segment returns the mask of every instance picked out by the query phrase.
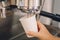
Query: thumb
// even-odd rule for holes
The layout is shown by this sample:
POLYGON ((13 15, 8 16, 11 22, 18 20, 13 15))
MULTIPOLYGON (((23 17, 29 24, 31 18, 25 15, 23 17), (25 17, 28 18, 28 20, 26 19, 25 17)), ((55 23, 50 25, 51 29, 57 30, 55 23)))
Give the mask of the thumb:
POLYGON ((34 37, 38 37, 38 33, 36 32, 29 31, 27 34, 34 37))

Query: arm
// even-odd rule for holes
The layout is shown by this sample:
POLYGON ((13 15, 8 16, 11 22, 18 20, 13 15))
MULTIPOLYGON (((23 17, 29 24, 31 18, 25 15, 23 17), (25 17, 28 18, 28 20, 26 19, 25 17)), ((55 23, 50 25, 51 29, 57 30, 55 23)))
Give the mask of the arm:
POLYGON ((58 37, 56 37, 52 35, 51 38, 53 38, 53 40, 60 40, 60 38, 58 37))
POLYGON ((31 32, 31 31, 26 34, 28 34, 35 37, 39 38, 41 40, 60 40, 60 38, 58 38, 49 33, 49 32, 45 26, 41 23, 38 21, 37 23, 39 31, 40 32, 34 33, 36 32, 31 32))
POLYGON ((46 35, 47 38, 44 39, 44 38, 41 39, 40 37, 39 40, 60 40, 60 38, 58 37, 56 37, 51 34, 49 34, 48 38, 46 35))

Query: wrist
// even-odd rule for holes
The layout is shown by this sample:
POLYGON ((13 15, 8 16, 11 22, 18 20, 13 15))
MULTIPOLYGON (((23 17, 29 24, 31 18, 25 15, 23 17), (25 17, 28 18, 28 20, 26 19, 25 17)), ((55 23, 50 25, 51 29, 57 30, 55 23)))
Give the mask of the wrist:
POLYGON ((48 39, 49 40, 60 40, 60 38, 52 35, 51 33, 50 36, 48 39))
POLYGON ((56 37, 50 34, 47 34, 49 35, 44 38, 39 38, 39 40, 57 40, 54 38, 56 37))
POLYGON ((55 40, 55 37, 54 36, 50 34, 46 39, 47 40, 55 40))
POLYGON ((50 36, 49 40, 56 40, 55 37, 55 35, 54 37, 51 33, 50 36))
POLYGON ((59 37, 55 37, 56 40, 60 40, 60 38, 59 37))

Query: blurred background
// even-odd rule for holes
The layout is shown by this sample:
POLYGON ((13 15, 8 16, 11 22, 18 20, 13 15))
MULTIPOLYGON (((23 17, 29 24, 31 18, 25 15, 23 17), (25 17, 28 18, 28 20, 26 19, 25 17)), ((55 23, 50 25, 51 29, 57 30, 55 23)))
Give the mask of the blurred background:
MULTIPOLYGON (((4 18, 4 21, 5 19, 8 20, 8 18, 11 18, 9 20, 12 20, 12 21, 5 21, 5 23, 7 23, 8 26, 8 28, 6 27, 4 28, 4 26, 2 26, 2 27, 0 26, 3 29, 3 33, 7 32, 8 29, 11 29, 8 32, 10 32, 8 34, 10 33, 11 37, 10 37, 8 35, 9 39, 6 40, 39 40, 37 38, 28 38, 26 37, 24 30, 22 27, 21 23, 19 22, 20 17, 26 15, 26 13, 21 11, 22 8, 24 8, 23 10, 27 9, 27 7, 26 8, 23 7, 25 5, 25 6, 28 6, 28 5, 26 5, 27 3, 26 2, 29 0, 25 1, 25 0, 0 0, 0 6, 1 8, 0 8, 1 10, 0 11, 2 10, 2 13, 9 13, 10 16, 7 16, 5 14, 2 14, 2 15, 5 15, 5 16, 0 16, 4 18), (4 9, 3 8, 5 8, 6 10, 5 12, 3 12, 4 9), (9 25, 8 24, 11 24, 11 26, 9 27, 9 25), (10 14, 12 14, 11 16, 10 14), (5 18, 5 16, 7 17, 5 18), (6 30, 5 32, 4 30, 6 30), (12 22, 12 23, 9 23, 12 22), (7 28, 7 31, 6 28, 7 28), (4 1, 2 2, 2 1, 4 1), (3 6, 1 7, 1 6, 3 6), (2 8, 2 7, 4 7, 2 8), (13 17, 12 16, 13 15, 13 17), (5 5, 5 6, 4 6, 5 5), (7 22, 8 22, 8 23, 7 22), (3 28, 4 28, 4 29, 3 28)), ((42 10, 41 11, 44 11, 48 13, 54 14, 54 15, 57 14, 60 15, 60 5, 59 5, 60 4, 60 0, 45 0, 45 1, 44 0, 40 0, 41 3, 42 3, 42 1, 44 1, 44 4, 42 10)), ((48 25, 48 27, 47 27, 49 30, 51 30, 50 32, 54 35, 56 36, 60 36, 58 35, 60 33, 59 29, 60 30, 60 22, 59 21, 56 21, 48 17, 40 15, 40 21, 41 21, 41 23, 45 24, 45 25, 48 25), (50 27, 51 29, 49 29, 50 27), (52 30, 51 30, 52 29, 52 30), (52 31, 53 30, 53 31, 52 31)), ((2 36, 2 40, 4 40, 2 36)), ((0 32, 1 32, 1 29, 0 29, 0 32)), ((4 22, 2 23, 3 24, 4 22)), ((2 22, 0 21, 0 22, 2 22)), ((38 1, 39 1, 39 0, 38 1)), ((32 1, 33 2, 33 1, 32 1)), ((32 3, 33 4, 33 3, 32 3)), ((40 5, 39 5, 40 6, 40 5)), ((46 14, 46 13, 45 14, 46 14)), ((5 24, 4 24, 5 25, 5 24)))

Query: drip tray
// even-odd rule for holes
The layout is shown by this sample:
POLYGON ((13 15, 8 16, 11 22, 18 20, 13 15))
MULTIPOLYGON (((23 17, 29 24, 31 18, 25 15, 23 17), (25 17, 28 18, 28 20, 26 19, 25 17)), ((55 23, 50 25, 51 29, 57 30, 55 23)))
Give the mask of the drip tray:
POLYGON ((28 38, 25 33, 26 32, 23 32, 9 39, 12 40, 38 40, 38 38, 33 37, 35 38, 28 38))

